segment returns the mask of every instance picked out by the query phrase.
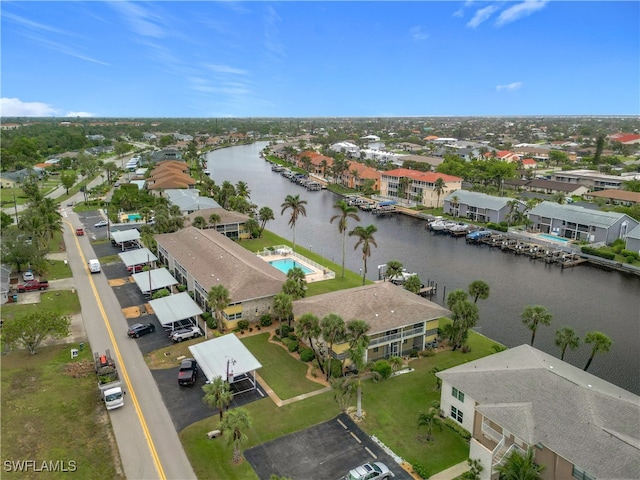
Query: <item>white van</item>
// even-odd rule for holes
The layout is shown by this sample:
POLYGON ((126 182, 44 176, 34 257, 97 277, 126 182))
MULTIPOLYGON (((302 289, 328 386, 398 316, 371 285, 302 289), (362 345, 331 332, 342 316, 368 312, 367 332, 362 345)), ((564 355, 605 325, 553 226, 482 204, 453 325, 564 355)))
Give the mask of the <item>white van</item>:
POLYGON ((100 262, 96 259, 90 259, 88 263, 90 272, 93 274, 94 273, 100 273, 101 271, 101 267, 100 262))

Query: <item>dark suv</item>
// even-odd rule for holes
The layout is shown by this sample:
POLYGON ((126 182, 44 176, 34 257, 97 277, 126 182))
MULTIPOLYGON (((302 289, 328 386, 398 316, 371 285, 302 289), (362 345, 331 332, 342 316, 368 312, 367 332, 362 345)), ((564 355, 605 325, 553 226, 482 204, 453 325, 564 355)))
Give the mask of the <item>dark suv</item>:
POLYGON ((145 324, 139 323, 135 323, 137 324, 132 325, 127 332, 128 336, 137 338, 145 334, 154 332, 155 328, 154 324, 149 323, 145 324))
POLYGON ((196 382, 198 369, 197 362, 193 358, 190 358, 182 360, 179 371, 178 376, 178 381, 179 385, 192 385, 196 382))

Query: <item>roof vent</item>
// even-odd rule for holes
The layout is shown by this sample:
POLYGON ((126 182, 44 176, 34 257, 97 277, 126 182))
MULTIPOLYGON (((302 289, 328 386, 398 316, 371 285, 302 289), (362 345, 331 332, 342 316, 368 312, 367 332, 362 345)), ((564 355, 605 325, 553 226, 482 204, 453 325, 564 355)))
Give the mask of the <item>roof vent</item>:
POLYGON ((391 310, 392 315, 394 312, 394 310, 391 310))

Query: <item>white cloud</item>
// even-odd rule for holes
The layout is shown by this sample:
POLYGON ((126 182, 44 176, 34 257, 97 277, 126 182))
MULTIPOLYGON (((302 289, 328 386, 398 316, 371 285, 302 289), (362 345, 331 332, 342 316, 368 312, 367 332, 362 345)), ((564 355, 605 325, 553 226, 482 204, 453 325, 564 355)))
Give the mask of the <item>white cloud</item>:
POLYGON ((430 37, 429 36, 428 34, 422 31, 422 27, 418 26, 415 26, 410 28, 410 32, 411 36, 414 41, 420 41, 425 40, 430 37))
POLYGON ((494 12, 498 10, 498 7, 494 5, 490 5, 480 9, 476 11, 473 17, 466 25, 471 28, 475 28, 484 22, 489 19, 489 18, 494 12))
POLYGON ((549 0, 525 0, 525 1, 516 5, 512 6, 501 12, 496 22, 496 26, 502 26, 527 16, 545 7, 549 0))
POLYGON ((461 7, 460 9, 456 10, 453 14, 454 17, 462 18, 464 15, 464 11, 461 7))
POLYGON ((50 105, 42 102, 24 102, 17 98, 0 98, 0 116, 5 117, 21 117, 23 116, 36 117, 58 116, 60 112, 50 105))
POLYGON ((496 87, 496 91, 500 92, 501 91, 514 91, 519 89, 523 86, 523 82, 511 82, 513 83, 502 85, 497 85, 496 87))
POLYGON ((242 75, 247 75, 248 73, 246 70, 240 69, 226 65, 214 64, 208 64, 207 67, 213 71, 219 73, 233 74, 242 75))
POLYGON ((128 23, 132 31, 137 34, 146 37, 165 38, 167 30, 162 19, 156 13, 157 9, 145 8, 140 4, 136 2, 118 1, 116 2, 110 2, 110 5, 121 14, 128 23))
POLYGON ((96 114, 88 112, 80 112, 82 111, 77 112, 71 111, 66 114, 66 117, 80 117, 84 118, 89 117, 96 117, 96 114))

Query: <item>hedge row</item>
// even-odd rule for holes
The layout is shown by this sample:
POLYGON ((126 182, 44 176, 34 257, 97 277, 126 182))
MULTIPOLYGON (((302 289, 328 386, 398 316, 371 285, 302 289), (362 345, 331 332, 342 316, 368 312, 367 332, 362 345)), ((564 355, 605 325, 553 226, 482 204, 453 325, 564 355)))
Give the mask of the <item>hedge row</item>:
POLYGON ((581 249, 582 253, 588 254, 591 255, 596 256, 610 260, 614 260, 615 258, 615 253, 612 252, 602 251, 598 249, 592 247, 586 246, 582 246, 581 249))

